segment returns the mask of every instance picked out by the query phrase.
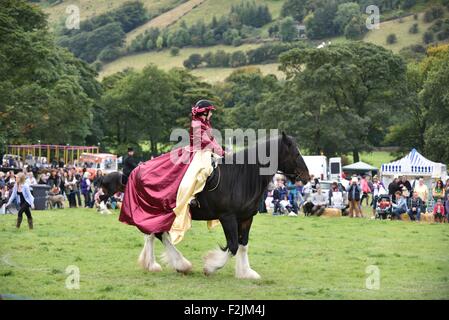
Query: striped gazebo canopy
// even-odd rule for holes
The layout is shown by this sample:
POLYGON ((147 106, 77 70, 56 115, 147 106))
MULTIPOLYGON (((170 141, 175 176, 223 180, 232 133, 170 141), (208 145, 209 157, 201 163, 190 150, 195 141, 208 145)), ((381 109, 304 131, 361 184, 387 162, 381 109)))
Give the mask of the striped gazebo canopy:
POLYGON ((432 176, 438 164, 427 159, 419 153, 416 149, 412 149, 408 155, 401 159, 390 163, 384 164, 381 166, 381 170, 384 175, 411 175, 428 176, 432 176))

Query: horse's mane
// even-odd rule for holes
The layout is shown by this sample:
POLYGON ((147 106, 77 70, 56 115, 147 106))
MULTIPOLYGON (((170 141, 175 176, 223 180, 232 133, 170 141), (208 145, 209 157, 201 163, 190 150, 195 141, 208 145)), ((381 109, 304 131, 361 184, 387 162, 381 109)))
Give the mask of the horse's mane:
MULTIPOLYGON (((222 193, 224 197, 231 197, 227 200, 241 205, 242 210, 247 210, 251 208, 257 207, 261 197, 276 171, 269 174, 261 175, 260 169, 269 165, 261 164, 257 156, 256 163, 248 163, 249 155, 252 152, 257 152, 259 148, 266 148, 265 155, 269 156, 269 143, 272 142, 268 139, 261 142, 259 141, 255 146, 247 148, 238 152, 233 155, 233 164, 226 163, 220 164, 221 180, 217 192, 222 193), (244 163, 236 164, 236 160, 241 158, 245 159, 244 163)), ((281 137, 275 139, 278 144, 278 152, 275 156, 279 154, 284 145, 282 144, 281 137)))

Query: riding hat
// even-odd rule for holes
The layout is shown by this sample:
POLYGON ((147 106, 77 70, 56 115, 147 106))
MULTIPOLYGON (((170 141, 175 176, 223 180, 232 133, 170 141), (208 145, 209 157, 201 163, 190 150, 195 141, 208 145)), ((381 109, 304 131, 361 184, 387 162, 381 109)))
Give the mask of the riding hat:
POLYGON ((206 100, 199 100, 192 108, 192 114, 193 116, 206 112, 210 110, 214 110, 216 109, 210 101, 206 100))

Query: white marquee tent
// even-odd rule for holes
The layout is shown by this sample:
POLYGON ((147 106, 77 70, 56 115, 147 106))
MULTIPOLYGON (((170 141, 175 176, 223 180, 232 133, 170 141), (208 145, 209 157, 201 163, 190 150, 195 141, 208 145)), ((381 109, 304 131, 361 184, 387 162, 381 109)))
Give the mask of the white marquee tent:
POLYGON ((393 162, 381 165, 381 173, 383 177, 387 178, 397 176, 401 176, 416 177, 421 176, 426 179, 437 179, 441 178, 444 182, 447 178, 447 167, 445 164, 439 163, 434 162, 427 159, 419 153, 416 149, 412 149, 410 153, 403 158, 393 162))

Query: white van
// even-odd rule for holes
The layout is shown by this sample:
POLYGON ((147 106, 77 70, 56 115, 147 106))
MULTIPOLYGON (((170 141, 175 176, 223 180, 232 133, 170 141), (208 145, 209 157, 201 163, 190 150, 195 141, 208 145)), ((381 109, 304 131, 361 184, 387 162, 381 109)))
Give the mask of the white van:
POLYGON ((303 156, 303 158, 306 164, 309 171, 309 174, 321 180, 328 180, 328 175, 327 158, 328 157, 319 155, 320 156, 303 156))

